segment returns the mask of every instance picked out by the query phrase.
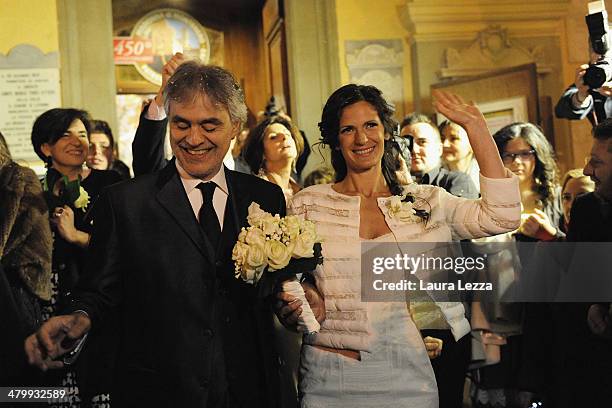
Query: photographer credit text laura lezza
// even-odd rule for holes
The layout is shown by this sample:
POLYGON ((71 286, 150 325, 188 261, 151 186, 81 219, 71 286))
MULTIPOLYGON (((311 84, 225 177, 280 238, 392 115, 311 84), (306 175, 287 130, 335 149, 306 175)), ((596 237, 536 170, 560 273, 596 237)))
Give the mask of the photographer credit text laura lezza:
MULTIPOLYGON (((414 275, 421 271, 426 273, 453 272, 459 277, 466 272, 481 271, 485 268, 485 257, 429 257, 423 254, 415 257, 404 254, 397 254, 392 257, 372 257, 372 271, 374 275, 382 275, 386 272, 393 272, 402 271, 414 275)), ((392 281, 385 281, 383 275, 380 279, 372 280, 372 288, 376 291, 414 291, 418 290, 429 291, 493 291, 493 285, 489 282, 473 282, 460 279, 453 279, 443 282, 437 282, 422 280, 396 279, 392 281)))

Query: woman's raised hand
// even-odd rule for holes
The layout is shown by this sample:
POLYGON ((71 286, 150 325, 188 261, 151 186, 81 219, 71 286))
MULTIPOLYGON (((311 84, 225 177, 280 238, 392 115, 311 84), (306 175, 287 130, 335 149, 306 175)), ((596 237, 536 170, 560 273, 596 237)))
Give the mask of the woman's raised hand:
POLYGON ((465 103, 462 98, 457 95, 444 91, 437 90, 433 91, 434 105, 437 111, 452 121, 463 127, 466 131, 476 159, 480 167, 480 171, 483 176, 491 178, 506 178, 506 172, 495 143, 488 128, 484 117, 478 108, 472 103, 465 103))
POLYGON ((434 98, 434 106, 437 111, 452 121, 460 125, 468 131, 472 131, 478 128, 486 128, 486 122, 480 110, 472 103, 466 103, 460 96, 447 92, 438 90, 434 90, 432 94, 434 98))

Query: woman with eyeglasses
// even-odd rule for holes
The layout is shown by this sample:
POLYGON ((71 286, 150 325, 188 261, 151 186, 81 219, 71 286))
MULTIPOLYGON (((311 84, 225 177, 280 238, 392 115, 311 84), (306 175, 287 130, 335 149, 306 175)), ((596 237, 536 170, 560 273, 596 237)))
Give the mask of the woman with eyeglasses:
MULTIPOLYGON (((487 356, 486 365, 473 372, 472 398, 473 406, 477 408, 531 406, 526 404, 539 401, 541 389, 533 374, 525 371, 524 367, 535 367, 532 372, 540 372, 542 347, 532 340, 543 333, 535 328, 544 312, 544 306, 537 304, 501 304, 499 298, 492 303, 476 302, 472 303, 472 329, 482 344, 487 356)), ((553 149, 541 130, 531 123, 519 122, 505 126, 493 135, 496 144, 505 167, 518 176, 522 205, 521 224, 518 230, 495 238, 495 242, 526 242, 551 241, 566 236, 562 231, 562 212, 560 202, 560 188, 558 182, 558 170, 553 149)), ((486 252, 487 242, 476 242, 473 247, 487 254, 487 268, 489 276, 518 275, 520 265, 530 254, 524 251, 534 249, 520 246, 517 252, 496 249, 486 252)), ((546 340, 539 336, 541 342, 546 340)))
POLYGON ((549 142, 538 127, 530 123, 518 122, 506 126, 494 134, 494 138, 503 161, 503 165, 519 177, 520 183, 522 210, 522 222, 517 235, 517 239, 530 241, 539 240, 550 240, 565 235, 561 232, 562 212, 560 202, 560 190, 558 182, 558 170, 553 149, 549 142))

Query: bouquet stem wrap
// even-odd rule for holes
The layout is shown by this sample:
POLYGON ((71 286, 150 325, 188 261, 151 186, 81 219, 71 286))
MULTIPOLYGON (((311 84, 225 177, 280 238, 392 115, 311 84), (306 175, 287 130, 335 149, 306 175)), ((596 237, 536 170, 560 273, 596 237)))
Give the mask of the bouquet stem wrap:
POLYGON ((283 291, 294 296, 302 302, 302 312, 298 319, 297 325, 298 331, 307 334, 320 331, 320 325, 316 319, 312 310, 306 298, 303 288, 297 279, 284 281, 282 284, 283 291))

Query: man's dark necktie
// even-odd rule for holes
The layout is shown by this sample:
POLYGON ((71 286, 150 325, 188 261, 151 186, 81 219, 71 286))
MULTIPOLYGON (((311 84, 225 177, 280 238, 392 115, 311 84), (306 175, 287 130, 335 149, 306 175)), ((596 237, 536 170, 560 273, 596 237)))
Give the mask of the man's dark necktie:
POLYGON ((215 189, 218 186, 213 182, 199 183, 197 187, 201 191, 203 199, 203 203, 199 211, 199 222, 202 228, 216 252, 221 235, 221 230, 217 215, 213 205, 213 197, 215 189))

